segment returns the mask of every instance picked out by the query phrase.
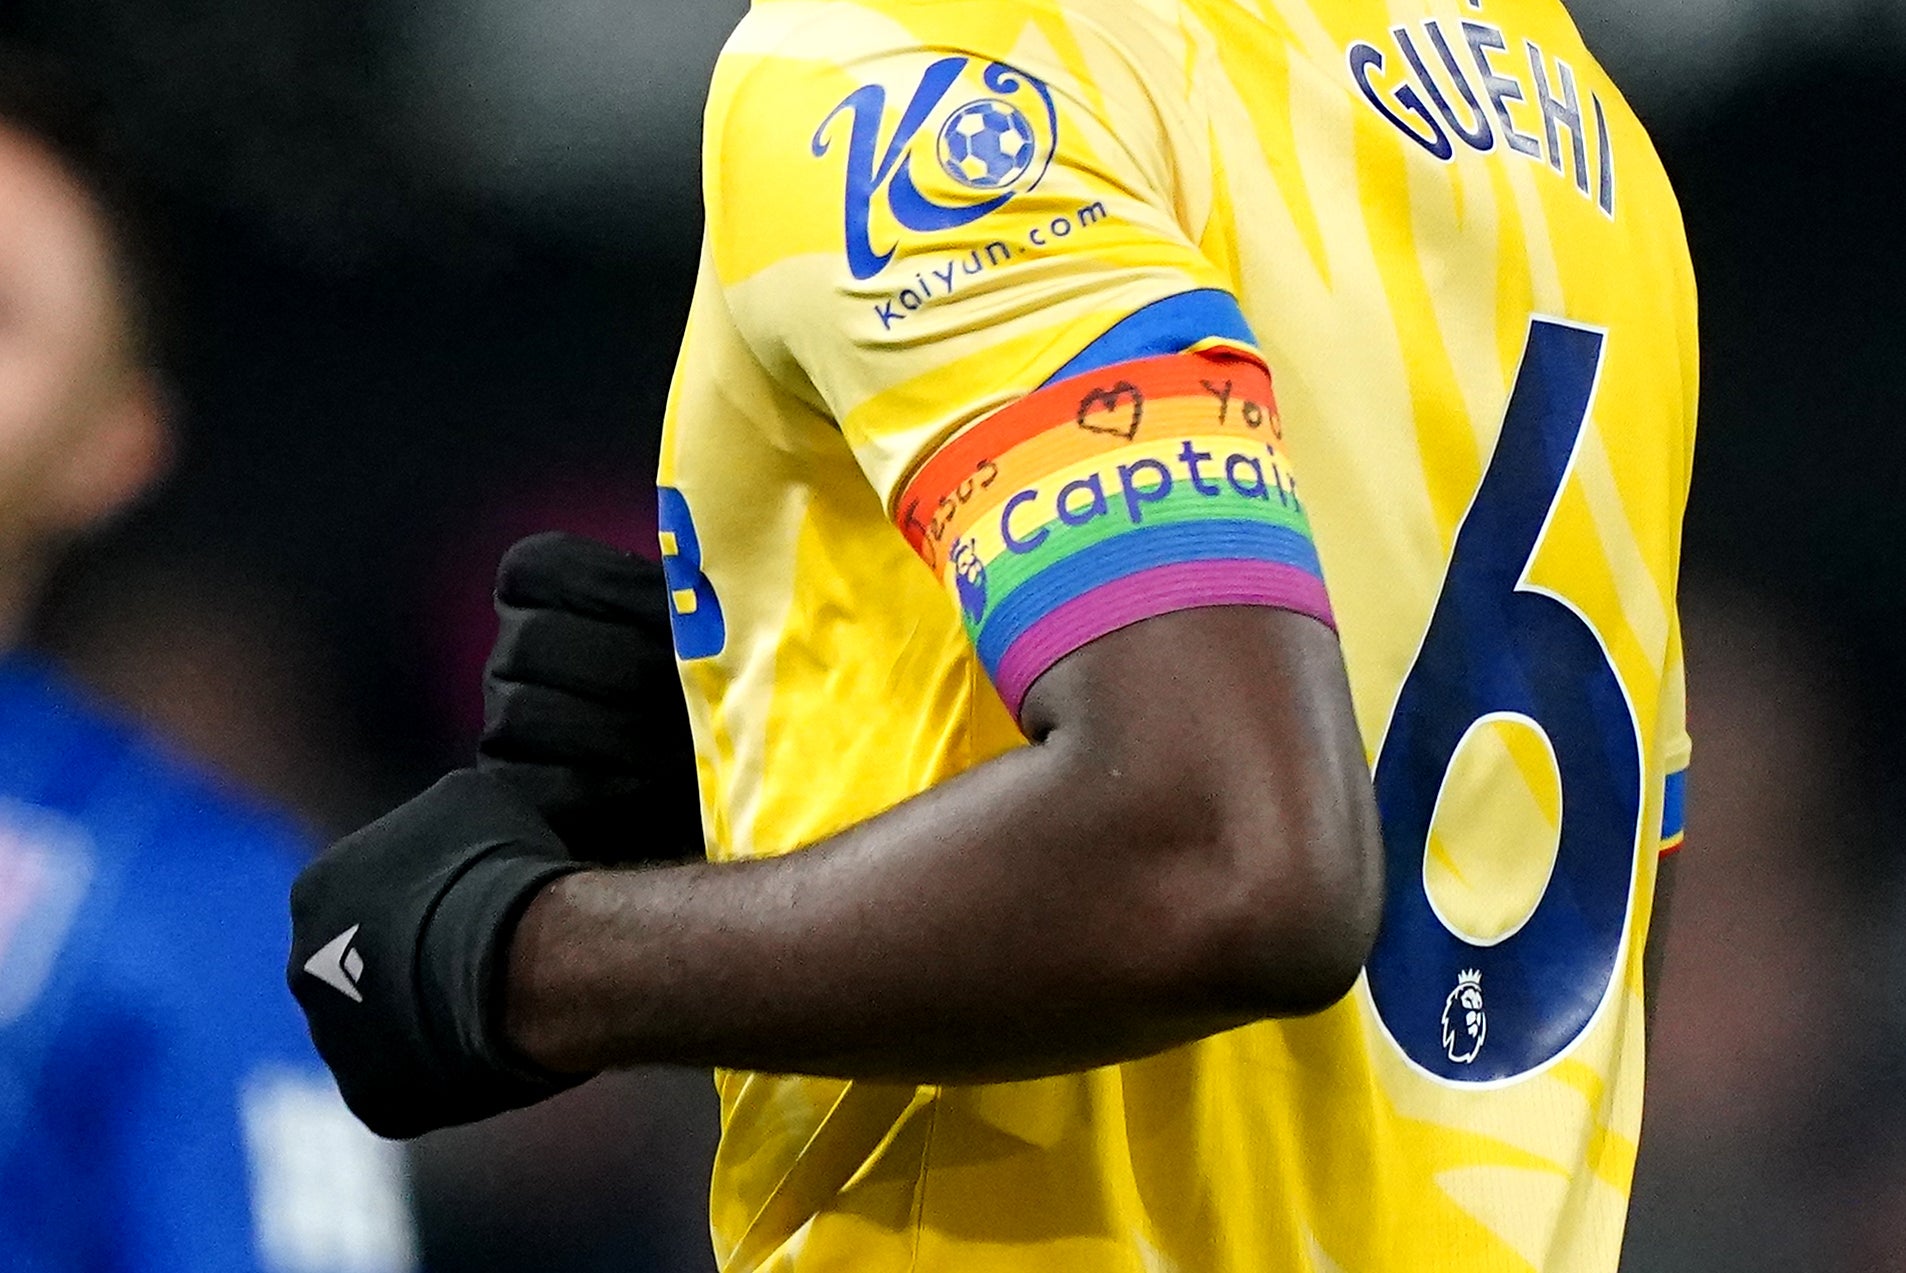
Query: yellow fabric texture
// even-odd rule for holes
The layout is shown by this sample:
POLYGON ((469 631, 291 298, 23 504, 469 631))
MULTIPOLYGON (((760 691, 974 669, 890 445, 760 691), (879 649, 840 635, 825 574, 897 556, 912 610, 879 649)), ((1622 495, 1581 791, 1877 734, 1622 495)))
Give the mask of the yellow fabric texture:
MULTIPOLYGON (((659 481, 682 668, 697 740, 709 856, 724 860, 795 852, 1025 742, 965 639, 956 605, 894 527, 890 501, 942 442, 1037 388, 1132 315, 1191 291, 1234 297, 1268 368, 1335 612, 1367 753, 1375 766, 1497 444, 1536 324, 1602 334, 1591 399, 1519 586, 1559 598, 1592 630, 1631 714, 1643 777, 1612 973, 1584 989, 1594 1014, 1554 1055, 1509 1078, 1475 1083, 1424 1068, 1407 1047, 1489 1057, 1517 1044, 1507 1012, 1455 967, 1425 972, 1424 1011, 1471 1008, 1469 1041, 1402 1043, 1365 983, 1334 1008, 1308 1019, 1260 1023, 1138 1062, 1030 1083, 917 1088, 735 1072, 718 1073, 724 1125, 710 1203, 722 1269, 1246 1273, 1610 1273, 1616 1266, 1642 1108, 1641 952, 1651 911, 1663 775, 1687 761, 1675 591, 1694 430, 1696 307, 1679 211, 1647 136, 1554 0, 758 0, 719 60, 706 115, 705 256, 668 409, 659 481)), ((1512 937, 1545 900, 1567 791, 1542 728, 1511 714, 1476 723, 1448 767, 1420 875, 1392 870, 1391 889, 1425 889, 1443 920, 1482 945, 1512 937)))

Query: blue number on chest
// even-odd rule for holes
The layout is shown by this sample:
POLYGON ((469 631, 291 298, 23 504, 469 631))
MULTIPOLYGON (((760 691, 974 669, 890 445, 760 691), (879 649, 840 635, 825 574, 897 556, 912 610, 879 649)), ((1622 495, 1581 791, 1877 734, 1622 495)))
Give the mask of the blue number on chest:
POLYGON ((1379 938, 1368 965, 1369 987, 1385 1029, 1412 1062, 1446 1081, 1485 1082, 1523 1075, 1560 1055, 1585 1030, 1613 983, 1633 886, 1642 807, 1642 757, 1637 722, 1626 692, 1594 628, 1570 603, 1525 581, 1584 425, 1607 338, 1601 331, 1534 318, 1494 455, 1458 532, 1444 585, 1416 660, 1404 682, 1374 770, 1390 880, 1379 938), (1464 736, 1478 720, 1520 717, 1545 735, 1560 780, 1560 829, 1553 871, 1536 907, 1518 928, 1491 943, 1452 932, 1433 906, 1425 880, 1425 855, 1438 797, 1464 736))

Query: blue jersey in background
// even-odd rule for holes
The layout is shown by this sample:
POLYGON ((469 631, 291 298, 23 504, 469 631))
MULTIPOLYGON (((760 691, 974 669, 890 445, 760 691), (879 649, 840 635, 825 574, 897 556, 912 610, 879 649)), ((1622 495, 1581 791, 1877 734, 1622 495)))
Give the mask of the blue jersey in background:
POLYGON ((289 939, 287 893, 307 846, 295 827, 246 804, 109 714, 45 665, 18 655, 0 660, 0 1268, 12 1273, 402 1273, 416 1263, 400 1152, 354 1122, 314 1053, 282 976, 289 939))

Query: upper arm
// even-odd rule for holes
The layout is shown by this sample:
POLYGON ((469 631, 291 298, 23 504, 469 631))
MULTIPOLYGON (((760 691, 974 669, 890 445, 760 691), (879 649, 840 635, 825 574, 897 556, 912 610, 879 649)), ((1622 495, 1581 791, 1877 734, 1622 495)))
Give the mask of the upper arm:
POLYGON ((1112 805, 1141 858, 1182 846, 1209 853, 1221 868, 1210 891, 1229 895, 1214 922, 1237 938, 1218 947, 1252 986, 1310 985, 1303 1007, 1333 1002, 1354 978, 1373 939, 1380 891, 1379 840, 1369 779, 1323 580, 1264 367, 1245 351, 1184 353, 1116 363, 1045 387, 968 429, 932 453, 900 492, 893 516, 960 616, 988 676, 1029 737, 1066 753, 1071 790, 1112 805), (1292 983, 1291 966, 1314 962, 1319 976, 1292 983))
MULTIPOLYGON (((1029 736, 1077 756, 1080 778, 1155 832, 1152 843, 1205 839, 1236 858, 1243 876, 1297 906, 1311 898, 1360 935, 1375 925, 1375 815, 1324 581, 1268 368, 1227 276, 1198 249, 1174 138, 1197 129, 1132 69, 1145 51, 1107 48, 1006 58, 958 29, 898 31, 884 17, 823 30, 773 30, 770 10, 758 10, 725 56, 710 105, 711 256, 736 325, 769 375, 834 421, 897 528, 936 579, 990 679, 1029 736), (960 172, 963 130, 1014 152, 960 172)), ((930 28, 964 6, 917 6, 907 19, 930 28)))
POLYGON ((1065 756, 1069 786, 1108 806, 1142 862, 1175 851, 1207 854, 1213 868, 1186 907, 1200 911, 1211 928, 1214 982, 1234 977, 1240 1002, 1271 1015, 1310 1010, 1335 1002, 1352 984, 1374 940, 1381 902, 1382 858, 1376 811, 1335 634, 1306 616, 1266 606, 1222 606, 1169 612, 1111 633, 1060 659, 1029 693, 1022 716, 1029 733, 1065 756), (1277 987, 1282 1001, 1260 1002, 1250 997, 1264 987, 1277 987))

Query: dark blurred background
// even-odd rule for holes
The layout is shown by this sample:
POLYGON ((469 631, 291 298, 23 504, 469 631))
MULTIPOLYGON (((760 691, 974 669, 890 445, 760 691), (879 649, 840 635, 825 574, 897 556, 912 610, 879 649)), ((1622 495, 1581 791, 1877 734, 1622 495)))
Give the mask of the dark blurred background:
MULTIPOLYGON (((478 720, 477 671, 491 635, 488 577, 501 548, 526 531, 558 525, 633 544, 652 538, 651 477, 662 407, 699 241, 698 120, 709 67, 743 6, 735 0, 329 0, 11 0, 0 8, 0 37, 50 50, 106 95, 156 201, 173 255, 173 372, 185 435, 173 483, 62 577, 42 635, 96 683, 183 738, 206 759, 334 830, 380 811, 466 752, 478 720)), ((1906 901, 1899 848, 1906 812, 1894 741, 1906 720, 1906 204, 1906 2, 1890 0, 1577 0, 1578 22, 1652 129, 1681 196, 1702 288, 1705 396, 1683 592, 1696 746, 1690 817, 1628 1263, 1633 1273, 1906 1270, 1906 901)), ((541 1110, 425 1140, 415 1156, 425 1253, 431 1270, 698 1270, 708 1267, 704 1199, 713 1099, 706 1075, 654 1072, 603 1080, 541 1110)))

